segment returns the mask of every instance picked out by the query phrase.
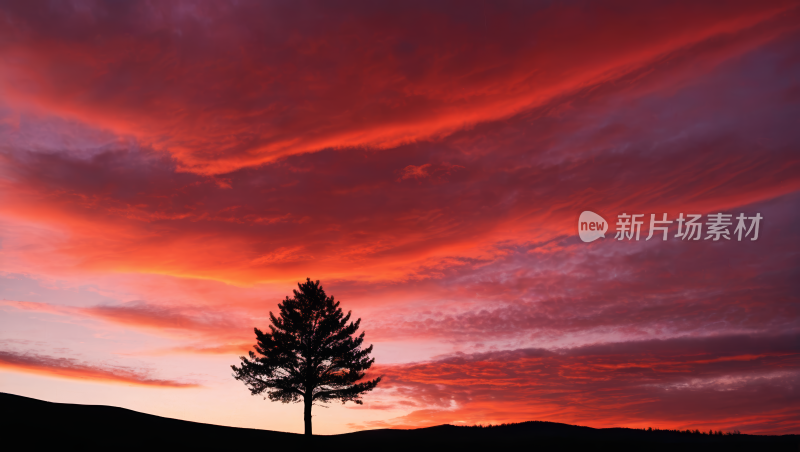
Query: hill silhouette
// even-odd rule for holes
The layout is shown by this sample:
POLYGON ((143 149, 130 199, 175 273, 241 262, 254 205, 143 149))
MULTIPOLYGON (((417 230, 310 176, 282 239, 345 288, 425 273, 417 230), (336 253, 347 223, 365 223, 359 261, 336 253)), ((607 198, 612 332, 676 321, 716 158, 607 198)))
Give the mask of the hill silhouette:
POLYGON ((771 436, 749 435, 712 436, 666 431, 650 431, 622 428, 598 429, 557 423, 536 421, 489 427, 467 427, 447 425, 409 430, 383 429, 309 438, 299 434, 212 425, 160 417, 117 407, 53 403, 0 392, 0 404, 3 413, 2 428, 7 444, 13 440, 29 449, 55 448, 112 449, 230 449, 315 448, 331 450, 368 448, 378 450, 411 450, 415 452, 430 450, 594 450, 764 450, 799 450, 800 435, 771 436))

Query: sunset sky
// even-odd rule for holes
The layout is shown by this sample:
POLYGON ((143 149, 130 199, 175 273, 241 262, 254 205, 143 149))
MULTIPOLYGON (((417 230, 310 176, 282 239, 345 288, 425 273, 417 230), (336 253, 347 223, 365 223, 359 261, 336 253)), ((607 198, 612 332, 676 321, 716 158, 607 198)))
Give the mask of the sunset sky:
POLYGON ((339 2, 273 1, 86 2, 0 2, 0 391, 57 402, 112 405, 169 417, 224 425, 303 432, 302 406, 254 398, 229 368, 256 342, 252 327, 268 328, 270 311, 307 276, 317 281, 362 323, 384 382, 357 404, 314 408, 314 433, 332 434, 370 428, 514 422, 540 420, 600 427, 696 428, 768 434, 800 433, 800 2, 791 1, 339 2), (675 222, 667 240, 646 240, 651 213, 674 220, 681 214, 761 214, 759 239, 680 240, 675 222), (584 244, 578 236, 578 216, 589 209, 612 224, 605 238, 584 244), (614 240, 617 214, 645 214, 640 240, 614 240))

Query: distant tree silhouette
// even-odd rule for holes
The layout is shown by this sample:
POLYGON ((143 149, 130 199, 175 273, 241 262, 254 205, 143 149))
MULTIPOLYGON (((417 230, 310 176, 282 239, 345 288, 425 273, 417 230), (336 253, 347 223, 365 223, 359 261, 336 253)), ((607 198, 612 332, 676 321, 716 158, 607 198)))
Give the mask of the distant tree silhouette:
POLYGON ((298 285, 299 290, 294 290, 293 298, 287 297, 279 306, 280 316, 276 318, 270 311, 270 333, 265 333, 255 328, 257 343, 254 347, 257 353, 249 351, 249 358, 241 357, 241 366, 231 366, 234 371, 234 377, 244 383, 254 396, 266 393, 270 400, 286 403, 304 401, 305 435, 312 435, 311 409, 315 402, 323 403, 335 400, 345 403, 349 401, 361 404, 360 396, 376 387, 381 378, 358 383, 374 362, 374 358, 368 357, 374 347, 361 348, 364 333, 354 336, 359 327, 361 319, 350 323, 351 311, 344 315, 337 301, 326 295, 319 281, 313 282, 308 278, 306 282, 298 285))

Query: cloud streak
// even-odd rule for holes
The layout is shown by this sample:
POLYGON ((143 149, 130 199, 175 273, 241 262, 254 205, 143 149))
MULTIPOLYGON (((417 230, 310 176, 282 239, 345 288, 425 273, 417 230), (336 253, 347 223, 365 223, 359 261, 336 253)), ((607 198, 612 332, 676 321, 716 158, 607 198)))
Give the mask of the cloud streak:
POLYGON ((612 81, 682 48, 765 25, 759 32, 771 34, 793 27, 793 2, 728 3, 724 9, 690 3, 648 4, 633 8, 626 18, 616 14, 614 5, 514 5, 377 5, 359 4, 336 10, 318 1, 284 6, 242 1, 236 7, 214 3, 122 6, 95 1, 87 11, 71 3, 42 10, 19 5, 6 9, 2 54, 8 63, 0 84, 12 102, 33 104, 134 136, 170 151, 184 169, 207 174, 221 173, 274 160, 279 157, 329 148, 359 147, 388 148, 451 133, 468 125, 501 119, 590 85, 612 81), (318 16, 305 14, 309 7, 321 12, 318 16), (457 8, 462 13, 453 17, 445 12, 457 8), (263 17, 279 18, 264 24, 263 17))
POLYGON ((105 366, 86 363, 70 358, 58 357, 29 353, 22 353, 5 350, 0 352, 0 369, 35 374, 49 377, 91 381, 95 382, 169 388, 189 388, 198 387, 198 384, 164 379, 153 378, 148 372, 126 366, 105 366))
MULTIPOLYGON (((451 422, 470 424, 489 421, 497 423, 539 419, 600 427, 627 425, 678 428, 690 426, 728 430, 739 429, 774 434, 796 431, 798 410, 791 408, 798 399, 797 385, 800 380, 800 337, 796 334, 773 336, 723 336, 699 338, 685 337, 670 339, 596 344, 564 349, 522 349, 463 354, 411 365, 382 367, 376 371, 386 374, 386 384, 381 394, 386 400, 404 400, 424 409, 396 419, 374 423, 368 426, 416 427, 451 422)), ((377 401, 376 409, 388 408, 377 401)))

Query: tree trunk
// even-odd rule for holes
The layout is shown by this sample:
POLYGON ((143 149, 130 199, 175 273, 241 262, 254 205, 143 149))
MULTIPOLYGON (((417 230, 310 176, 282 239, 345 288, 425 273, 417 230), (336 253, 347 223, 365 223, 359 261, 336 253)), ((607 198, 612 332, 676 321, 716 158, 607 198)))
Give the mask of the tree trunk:
POLYGON ((305 435, 310 436, 312 435, 312 415, 311 417, 312 401, 313 403, 312 397, 305 397, 304 406, 305 435))

